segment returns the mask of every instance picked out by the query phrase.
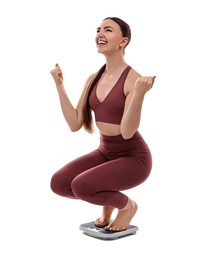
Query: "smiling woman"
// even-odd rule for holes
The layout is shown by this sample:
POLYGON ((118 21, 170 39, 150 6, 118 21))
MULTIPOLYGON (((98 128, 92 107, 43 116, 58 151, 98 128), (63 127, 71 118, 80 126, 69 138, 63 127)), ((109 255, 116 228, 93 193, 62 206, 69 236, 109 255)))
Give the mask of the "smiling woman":
POLYGON ((99 70, 88 77, 76 108, 72 105, 66 93, 63 82, 63 72, 58 64, 51 72, 57 88, 61 106, 65 119, 70 127, 71 131, 77 131, 83 127, 91 134, 93 131, 92 109, 94 111, 95 117, 95 121, 100 133, 100 144, 97 149, 70 162, 63 167, 54 174, 51 180, 51 187, 53 191, 59 195, 69 198, 80 199, 94 204, 103 206, 102 216, 95 221, 96 226, 105 226, 105 230, 119 231, 127 229, 136 212, 137 212, 138 205, 121 191, 129 189, 141 184, 147 179, 150 174, 152 166, 152 157, 148 145, 138 131, 141 117, 141 111, 145 94, 152 88, 155 78, 152 76, 142 76, 129 65, 124 59, 125 49, 129 43, 131 38, 131 31, 129 25, 121 19, 116 17, 106 17, 97 29, 96 42, 98 52, 104 55, 106 62, 99 70), (118 213, 113 222, 110 222, 113 210, 117 209, 118 213))
MULTIPOLYGON (((113 21, 118 24, 119 28, 114 26, 113 27, 109 25, 104 26, 103 28, 99 27, 97 29, 97 34, 102 35, 102 31, 100 30, 104 30, 110 37, 111 33, 118 33, 118 35, 122 34, 123 39, 126 44, 124 47, 124 51, 125 49, 125 48, 129 43, 131 39, 131 30, 128 24, 124 21, 119 18, 115 17, 109 17, 104 20, 104 21, 109 19, 113 21)), ((97 38, 96 36, 97 45, 98 47, 104 45, 108 44, 107 40, 106 39, 102 39, 102 37, 97 38), (98 40, 99 38, 99 42, 98 40)), ((99 52, 99 49, 98 50, 99 52)))

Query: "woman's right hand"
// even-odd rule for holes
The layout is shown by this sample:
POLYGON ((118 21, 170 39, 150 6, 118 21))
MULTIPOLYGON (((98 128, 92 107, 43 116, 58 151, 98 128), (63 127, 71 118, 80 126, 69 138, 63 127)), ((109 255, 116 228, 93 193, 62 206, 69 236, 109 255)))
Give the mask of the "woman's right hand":
POLYGON ((59 65, 57 64, 56 64, 54 69, 50 72, 56 84, 57 85, 61 85, 63 82, 63 76, 62 71, 59 65))

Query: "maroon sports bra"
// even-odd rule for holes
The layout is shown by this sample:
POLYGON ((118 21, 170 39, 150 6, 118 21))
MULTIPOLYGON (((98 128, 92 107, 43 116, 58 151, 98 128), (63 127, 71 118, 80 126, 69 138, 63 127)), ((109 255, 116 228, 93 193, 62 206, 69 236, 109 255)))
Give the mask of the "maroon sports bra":
POLYGON ((92 110, 94 111, 95 119, 97 121, 115 124, 120 124, 123 114, 126 97, 124 93, 124 83, 129 72, 131 68, 131 66, 127 66, 119 78, 117 82, 102 102, 99 101, 96 94, 97 88, 97 84, 96 84, 91 93, 89 99, 89 103, 92 110))

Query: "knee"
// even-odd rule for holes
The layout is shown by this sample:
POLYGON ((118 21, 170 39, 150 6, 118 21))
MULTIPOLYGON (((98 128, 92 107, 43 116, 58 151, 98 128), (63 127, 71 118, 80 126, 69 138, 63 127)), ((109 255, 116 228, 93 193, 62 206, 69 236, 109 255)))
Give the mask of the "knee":
POLYGON ((76 199, 76 197, 73 192, 71 188, 71 181, 70 179, 65 177, 63 173, 64 172, 58 171, 60 172, 56 172, 52 177, 50 183, 50 187, 52 191, 58 195, 69 198, 76 199))
POLYGON ((72 193, 70 189, 70 183, 66 183, 65 180, 63 180, 62 176, 59 174, 55 173, 52 177, 50 183, 50 187, 52 191, 58 195, 65 197, 72 197, 73 194, 72 193))
POLYGON ((61 183, 59 178, 58 178, 57 174, 54 174, 51 179, 50 183, 50 187, 53 192, 57 194, 60 194, 61 192, 61 186, 60 182, 61 183))
POLYGON ((95 192, 91 187, 91 186, 88 182, 88 181, 83 178, 79 176, 73 180, 71 184, 71 188, 76 197, 80 199, 84 200, 95 193, 95 192))

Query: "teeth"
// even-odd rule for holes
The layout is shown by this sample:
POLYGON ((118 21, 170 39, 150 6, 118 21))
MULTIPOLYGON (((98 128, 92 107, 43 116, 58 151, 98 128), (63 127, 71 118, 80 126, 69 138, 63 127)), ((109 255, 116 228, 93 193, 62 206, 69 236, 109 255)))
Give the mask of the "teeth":
POLYGON ((97 42, 99 43, 97 44, 106 44, 106 42, 101 40, 97 42))

